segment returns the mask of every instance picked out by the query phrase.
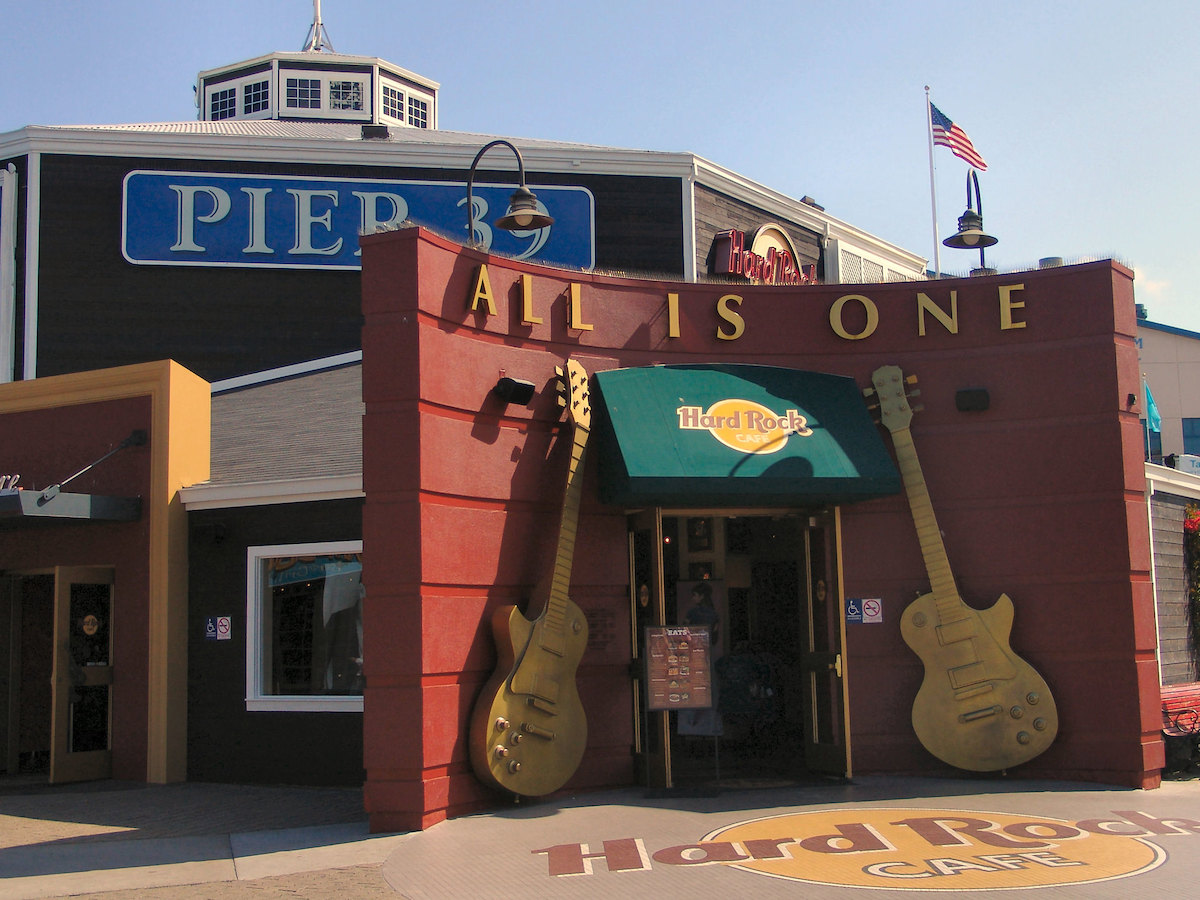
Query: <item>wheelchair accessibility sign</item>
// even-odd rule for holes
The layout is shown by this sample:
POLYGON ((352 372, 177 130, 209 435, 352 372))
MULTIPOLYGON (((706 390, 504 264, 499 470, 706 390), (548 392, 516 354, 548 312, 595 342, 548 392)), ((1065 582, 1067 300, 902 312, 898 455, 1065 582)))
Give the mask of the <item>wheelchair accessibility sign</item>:
POLYGON ((878 598, 846 598, 846 624, 874 624, 883 623, 882 600, 878 598))
POLYGON ((205 621, 205 639, 219 641, 232 639, 232 633, 231 616, 208 616, 205 621))

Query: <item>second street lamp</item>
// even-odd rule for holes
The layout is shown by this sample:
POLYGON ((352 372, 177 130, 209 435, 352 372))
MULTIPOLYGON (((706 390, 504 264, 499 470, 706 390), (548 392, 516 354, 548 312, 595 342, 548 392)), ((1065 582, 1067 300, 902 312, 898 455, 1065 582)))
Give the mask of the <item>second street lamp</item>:
POLYGON ((979 249, 980 257, 980 269, 986 271, 984 248, 995 245, 999 240, 983 231, 982 206, 976 169, 968 170, 967 181, 967 208, 958 220, 958 232, 942 241, 944 246, 957 249, 979 249), (972 185, 974 189, 974 200, 972 200, 972 185))
POLYGON ((488 150, 499 145, 507 146, 517 159, 519 186, 511 196, 507 213, 493 223, 499 229, 512 231, 543 228, 553 224, 554 219, 539 209, 536 195, 527 188, 523 160, 517 148, 507 140, 493 140, 480 149, 472 162, 467 179, 467 214, 468 246, 476 246, 475 233, 475 218, 473 198, 473 187, 476 169, 481 159, 488 150))

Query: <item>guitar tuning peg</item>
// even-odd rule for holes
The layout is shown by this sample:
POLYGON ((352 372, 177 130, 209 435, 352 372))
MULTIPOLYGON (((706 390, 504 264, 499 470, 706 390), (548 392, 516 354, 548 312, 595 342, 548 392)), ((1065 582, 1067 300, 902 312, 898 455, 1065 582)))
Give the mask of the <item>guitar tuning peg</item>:
POLYGON ((921 395, 921 389, 917 388, 918 389, 913 389, 907 392, 907 396, 911 398, 912 397, 916 397, 921 395))
POLYGON ((923 404, 917 404, 910 407, 913 412, 920 412, 924 410, 923 404))
POLYGON ((906 383, 911 384, 916 384, 918 381, 918 377, 914 374, 910 374, 905 377, 906 383))
POLYGON ((867 404, 866 407, 869 411, 876 411, 880 409, 880 403, 873 403, 871 404, 867 404))
POLYGON ((867 387, 862 390, 863 397, 871 397, 875 395, 876 391, 874 387, 867 387))
POLYGON ((564 370, 561 366, 556 366, 555 371, 556 375, 561 379, 565 375, 564 370))

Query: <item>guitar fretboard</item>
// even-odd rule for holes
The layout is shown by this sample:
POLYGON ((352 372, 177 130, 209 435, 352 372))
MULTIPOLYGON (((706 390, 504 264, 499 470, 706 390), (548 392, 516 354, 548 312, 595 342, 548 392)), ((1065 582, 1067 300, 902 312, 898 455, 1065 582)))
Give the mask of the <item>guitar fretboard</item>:
POLYGON ((952 572, 910 430, 904 428, 892 430, 892 435, 903 482, 915 525, 925 566, 935 600, 940 624, 957 619, 963 605, 952 572))
POLYGON ((545 611, 540 643, 543 649, 560 656, 565 655, 568 600, 582 488, 582 469, 589 429, 578 424, 574 429, 571 460, 569 465, 553 572, 545 611))

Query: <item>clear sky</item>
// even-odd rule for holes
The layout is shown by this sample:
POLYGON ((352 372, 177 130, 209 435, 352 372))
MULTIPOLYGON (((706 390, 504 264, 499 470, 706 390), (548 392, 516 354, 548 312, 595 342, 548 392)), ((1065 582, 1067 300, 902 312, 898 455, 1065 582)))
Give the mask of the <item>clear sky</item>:
MULTIPOLYGON (((1197 146, 1200 127, 1200 6, 1181 0, 1137 4, 1112 0, 1009 0, 1002 2, 711 0, 543 0, 323 0, 322 17, 336 52, 383 58, 441 83, 439 125, 443 129, 654 150, 689 151, 793 197, 812 196, 832 215, 931 260, 934 250, 924 87, 929 84, 934 103, 966 131, 989 167, 980 177, 985 230, 999 238, 986 261, 1001 271, 1035 267, 1041 257, 1062 256, 1067 262, 1112 256, 1136 271, 1135 293, 1153 321, 1200 332, 1200 296, 1194 264, 1200 174, 1177 153, 1197 146)), ((313 17, 312 0, 0 0, 0 133, 32 124, 85 124, 194 120, 193 84, 200 71, 278 50, 300 50, 313 17)), ((938 238, 953 234, 966 202, 967 166, 947 150, 935 149, 938 238)), ((942 271, 963 275, 979 260, 976 252, 939 248, 942 271)))

